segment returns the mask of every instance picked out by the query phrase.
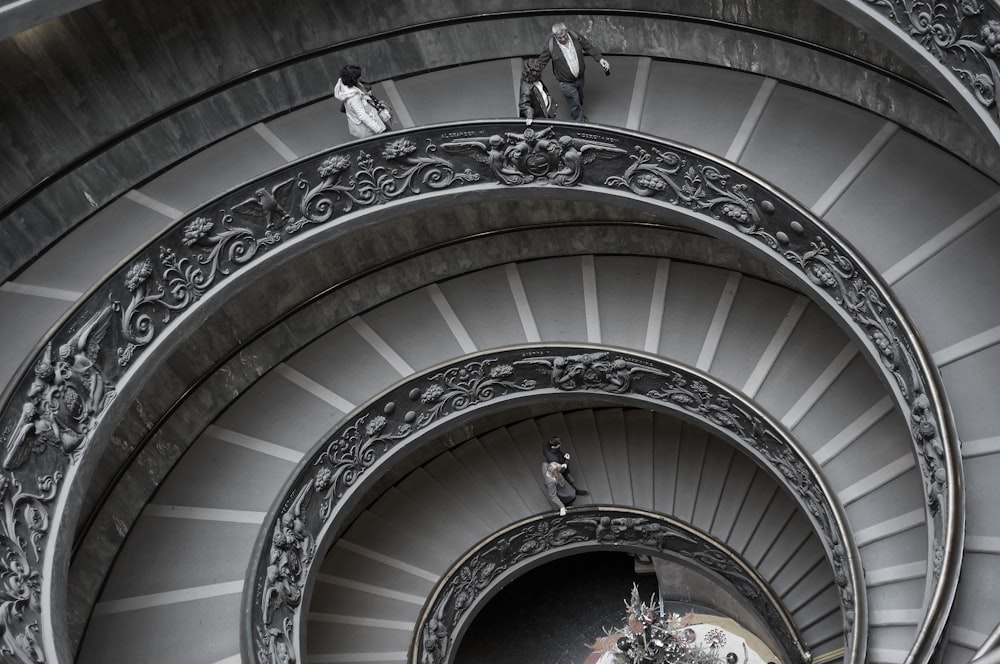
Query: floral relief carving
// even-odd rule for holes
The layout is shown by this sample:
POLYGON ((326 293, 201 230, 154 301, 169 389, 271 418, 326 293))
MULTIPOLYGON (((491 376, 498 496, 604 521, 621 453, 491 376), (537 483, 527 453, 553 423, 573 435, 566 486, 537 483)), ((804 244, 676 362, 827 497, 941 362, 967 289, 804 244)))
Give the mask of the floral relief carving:
POLYGON ((514 372, 510 364, 497 364, 494 358, 449 368, 430 377, 422 388, 412 387, 403 402, 391 401, 385 403, 379 413, 365 413, 344 428, 342 432, 326 445, 314 464, 313 482, 314 490, 321 495, 320 513, 324 518, 330 515, 337 500, 388 450, 406 437, 446 416, 491 399, 498 395, 533 389, 536 383, 531 380, 510 381, 505 379, 514 372), (407 408, 400 416, 399 409, 403 407, 407 408))
POLYGON ((419 398, 420 403, 426 407, 425 411, 412 418, 419 426, 423 426, 438 418, 447 412, 456 412, 506 393, 531 390, 536 387, 536 381, 522 377, 511 379, 514 374, 513 365, 505 363, 497 363, 495 359, 481 362, 477 361, 457 367, 449 368, 431 377, 429 385, 420 392, 411 394, 411 398, 419 398))
POLYGON ((302 217, 289 223, 287 230, 292 234, 307 224, 325 223, 338 214, 345 214, 359 207, 382 204, 406 195, 420 194, 425 190, 440 190, 456 184, 479 181, 480 175, 469 168, 459 171, 454 164, 436 155, 438 147, 428 138, 423 156, 416 156, 417 146, 412 138, 402 136, 386 144, 381 153, 382 161, 377 161, 373 155, 365 151, 358 152, 357 168, 352 175, 344 175, 351 166, 351 159, 344 155, 333 155, 323 160, 318 169, 321 181, 307 190, 301 203, 302 217))
MULTIPOLYGON (((916 354, 895 309, 889 305, 886 292, 838 242, 816 225, 808 229, 805 217, 796 218, 797 210, 778 207, 759 184, 693 154, 637 145, 629 156, 631 163, 622 174, 606 177, 605 186, 625 188, 642 197, 655 198, 710 216, 725 226, 759 243, 828 297, 858 329, 864 340, 902 395, 911 405, 919 401, 923 383, 916 354)), ((920 462, 931 515, 937 518, 948 502, 948 477, 936 411, 932 408, 920 408, 924 432, 931 431, 936 443, 914 434, 915 449, 920 462), (940 456, 927 455, 925 450, 941 450, 940 456)))
MULTIPOLYGON (((544 390, 630 394, 657 401, 687 413, 726 433, 769 465, 816 524, 841 589, 841 598, 848 638, 865 628, 855 624, 857 593, 863 593, 862 573, 853 561, 849 536, 834 506, 836 501, 785 435, 726 390, 689 370, 612 351, 569 348, 513 349, 459 362, 399 387, 339 429, 309 463, 309 472, 300 476, 287 503, 292 507, 275 517, 274 532, 287 542, 288 528, 311 547, 329 525, 348 489, 359 485, 379 460, 395 447, 415 441, 421 430, 468 409, 503 398, 544 390), (319 493, 320 500, 314 505, 305 496, 319 493)), ((580 535, 570 522, 542 522, 529 527, 517 538, 505 539, 471 557, 446 590, 452 609, 460 614, 512 564, 575 541, 580 535), (508 562, 498 566, 497 556, 508 562)), ((272 543, 268 560, 261 560, 256 571, 255 628, 257 652, 267 652, 285 620, 300 620, 298 603, 308 571, 274 576, 274 558, 284 550, 272 543)), ((629 515, 593 519, 591 539, 605 543, 617 542, 661 550, 682 548, 695 542, 687 531, 660 527, 629 515)), ((424 618, 419 642, 426 645, 419 663, 443 662, 455 625, 438 617, 424 618)))
POLYGON ((600 507, 596 508, 576 508, 571 516, 532 517, 479 544, 470 555, 443 577, 424 609, 421 631, 409 661, 415 664, 439 664, 449 661, 454 643, 451 635, 461 632, 473 606, 507 573, 534 560, 543 559, 570 545, 578 552, 581 546, 626 546, 632 550, 653 555, 669 554, 689 559, 724 578, 768 621, 786 652, 798 662, 811 662, 811 654, 804 650, 787 611, 762 579, 753 574, 738 556, 711 538, 667 517, 631 510, 600 507))
POLYGON ((1000 13, 994 5, 978 0, 960 0, 953 2, 914 0, 864 0, 882 13, 898 28, 914 40, 937 60, 953 72, 982 107, 988 109, 995 123, 998 119, 996 99, 1000 72, 996 61, 1000 53, 1000 13))
MULTIPOLYGON (((663 198, 668 202, 697 212, 710 214, 731 224, 744 234, 760 237, 773 249, 778 246, 774 238, 763 230, 760 213, 754 199, 749 196, 749 184, 738 181, 731 185, 732 176, 713 163, 692 158, 679 152, 636 146, 634 154, 628 156, 633 162, 622 174, 608 177, 604 185, 611 187, 624 187, 641 196, 663 198)), ((764 207, 772 209, 768 202, 764 207)))
POLYGON ((58 472, 38 479, 38 493, 27 492, 17 480, 0 477, 0 514, 3 526, 0 535, 0 627, 2 631, 0 638, 0 660, 32 663, 44 661, 37 616, 40 610, 42 578, 39 569, 42 553, 41 548, 50 525, 50 504, 59 488, 62 473, 58 472))
POLYGON ((191 307, 224 278, 253 261, 264 249, 281 243, 307 226, 325 223, 356 208, 383 204, 402 196, 420 194, 424 187, 432 190, 479 179, 479 175, 468 170, 457 172, 450 162, 433 154, 438 148, 429 141, 422 156, 415 156, 416 144, 407 136, 386 143, 379 160, 362 149, 355 161, 341 153, 324 158, 315 169, 320 179, 314 183, 300 173, 253 189, 251 196, 215 213, 202 213, 183 225, 176 243, 161 244, 157 257, 145 256, 128 267, 124 282, 128 297, 126 302, 114 299, 113 308, 120 316, 124 344, 118 349, 118 361, 123 367, 129 365, 137 351, 148 345, 171 320, 172 316, 191 307), (346 171, 353 165, 356 169, 344 180, 346 171))
MULTIPOLYGON (((38 505, 50 513, 65 491, 60 482, 67 465, 79 463, 116 394, 126 389, 123 380, 158 338, 177 329, 180 317, 274 249, 301 237, 308 228, 334 223, 344 214, 435 191, 471 185, 538 185, 603 187, 685 208, 711 222, 723 225, 754 242, 841 308, 835 313, 850 323, 862 343, 897 383, 904 412, 910 412, 915 451, 921 467, 942 567, 952 566, 956 553, 944 545, 958 506, 951 497, 959 457, 940 414, 945 412, 931 387, 935 380, 889 294, 850 254, 851 250, 777 193, 718 162, 676 146, 639 139, 596 127, 548 126, 537 131, 520 123, 476 122, 379 138, 298 162, 231 193, 187 216, 92 291, 51 335, 27 370, 14 380, 0 416, 3 479, 9 486, 44 497, 38 505), (626 138, 642 144, 629 151, 617 146, 626 138)), ((303 516, 334 509, 338 494, 353 485, 374 459, 414 431, 462 407, 504 392, 535 389, 539 369, 551 372, 551 390, 597 389, 612 394, 634 393, 637 380, 656 374, 635 361, 585 352, 547 366, 534 357, 531 372, 508 361, 442 376, 394 402, 398 412, 369 413, 352 439, 341 440, 313 470, 312 501, 303 501, 303 516)), ((41 611, 30 602, 17 604, 24 617, 7 631, 4 642, 21 643, 24 652, 33 651, 41 611)), ((269 662, 295 655, 281 608, 258 636, 269 643, 269 662)), ((722 402, 699 413, 719 426, 752 424, 722 402)), ((18 543, 18 529, 31 529, 27 513, 18 512, 0 536, 18 543)), ((702 398, 693 386, 672 385, 671 403, 702 398)), ((967 24, 992 25, 980 6, 965 3, 967 24)), ((993 58, 995 30, 984 27, 975 39, 993 58)), ((48 543, 48 531, 39 532, 33 543, 41 552, 48 543)), ((40 652, 22 656, 23 661, 45 661, 40 652)), ((31 571, 38 573, 39 559, 27 557, 31 571)))

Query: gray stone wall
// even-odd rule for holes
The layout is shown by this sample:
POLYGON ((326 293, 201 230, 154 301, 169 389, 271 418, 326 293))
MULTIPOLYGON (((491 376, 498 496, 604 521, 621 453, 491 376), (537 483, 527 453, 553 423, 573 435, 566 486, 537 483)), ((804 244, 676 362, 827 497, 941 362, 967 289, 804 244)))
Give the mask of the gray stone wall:
POLYGON ((294 4, 235 2, 149 4, 125 0, 104 0, 0 42, 6 103, 0 104, 0 142, 6 158, 0 162, 0 276, 8 278, 97 209, 188 155, 243 128, 330 95, 337 73, 345 61, 362 62, 371 80, 394 78, 471 61, 528 55, 537 51, 553 20, 564 20, 591 36, 609 53, 671 58, 742 69, 847 96, 852 102, 901 115, 899 122, 947 139, 975 164, 978 148, 952 112, 900 83, 857 84, 870 75, 853 63, 767 36, 771 33, 806 41, 915 78, 899 60, 827 10, 810 3, 776 3, 581 2, 569 13, 539 12, 532 2, 450 2, 328 3, 306 0, 294 4), (659 19, 636 14, 655 10, 659 19), (579 14, 592 9, 603 13, 591 16, 579 14), (860 91, 880 89, 878 97, 860 91))

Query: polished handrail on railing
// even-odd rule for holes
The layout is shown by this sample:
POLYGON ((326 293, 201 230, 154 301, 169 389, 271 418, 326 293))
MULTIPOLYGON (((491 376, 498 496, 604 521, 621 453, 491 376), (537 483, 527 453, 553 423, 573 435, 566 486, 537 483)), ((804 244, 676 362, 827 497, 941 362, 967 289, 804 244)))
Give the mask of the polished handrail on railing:
MULTIPOLYGON (((596 346, 526 346, 482 353, 430 369, 399 384, 366 406, 338 427, 300 466, 259 534, 248 576, 243 612, 247 616, 245 652, 256 664, 281 664, 283 653, 305 654, 305 626, 303 620, 311 588, 320 562, 373 484, 379 481, 394 458, 409 456, 428 439, 443 435, 457 427, 467 430, 480 414, 515 408, 528 401, 571 398, 596 403, 630 403, 669 412, 712 432, 747 453, 783 486, 809 520, 825 551, 839 599, 846 641, 853 662, 864 662, 867 633, 867 602, 860 556, 839 502, 810 457, 785 430, 744 397, 695 369, 659 358, 596 346)), ((805 664, 811 659, 792 620, 760 578, 743 564, 733 567, 728 578, 749 581, 746 597, 757 596, 756 606, 771 623, 788 655, 805 664)), ((437 586, 442 595, 430 599, 418 629, 446 635, 449 643, 462 631, 465 612, 447 608, 448 584, 437 586)), ((451 652, 436 644, 430 651, 411 652, 411 663, 447 664, 451 652)), ((623 531, 611 540, 624 545, 628 539, 623 531)), ((418 650, 426 641, 415 635, 418 650)), ((683 546, 670 549, 681 554, 683 546)))
POLYGON ((882 27, 915 45, 925 58, 924 70, 933 70, 941 77, 949 79, 964 103, 951 103, 958 108, 966 106, 969 114, 981 122, 981 126, 993 139, 995 148, 1000 141, 1000 111, 996 102, 1000 77, 997 66, 997 57, 1000 53, 994 44, 1000 36, 1000 2, 989 0, 972 4, 959 0, 935 2, 933 11, 927 11, 925 5, 904 0, 855 0, 846 5, 858 7, 864 23, 878 22, 882 27))
MULTIPOLYGON (((665 410, 705 428, 747 453, 783 486, 810 521, 826 553, 840 601, 846 643, 854 662, 864 661, 867 632, 867 602, 861 558, 839 501, 810 457, 787 432, 744 397, 695 369, 661 359, 595 346, 525 346, 481 354, 433 368, 398 385, 343 423, 298 468, 297 473, 259 534, 246 583, 253 590, 244 596, 244 615, 248 616, 246 651, 257 664, 280 664, 282 651, 305 654, 303 614, 319 563, 371 485, 380 479, 391 457, 409 455, 430 437, 439 436, 457 426, 468 427, 480 413, 508 409, 531 400, 581 399, 639 404, 644 408, 665 410), (283 563, 294 559, 296 567, 283 563)), ((782 647, 801 664, 811 660, 791 617, 755 574, 750 586, 762 589, 756 604, 782 640, 782 647)), ((462 631, 465 612, 449 610, 444 595, 432 598, 418 629, 449 633, 449 643, 462 631)), ((450 650, 436 645, 432 651, 410 652, 413 664, 445 664, 450 661, 450 650)), ((437 586, 441 593, 448 594, 447 584, 437 586)), ((750 574, 745 565, 739 565, 741 575, 750 574)), ((425 640, 415 636, 418 650, 425 640)), ((620 533, 617 542, 625 543, 625 535, 620 533)))
MULTIPOLYGON (((557 188, 573 196, 589 196, 642 210, 661 210, 695 228, 745 247, 788 277, 839 320, 882 373, 901 410, 909 416, 913 446, 924 483, 933 566, 928 605, 912 653, 921 662, 940 639, 954 595, 964 535, 961 458, 935 371, 891 292, 842 239, 783 194, 731 164, 689 148, 635 133, 598 126, 551 122, 527 128, 520 122, 479 121, 428 127, 350 144, 281 168, 194 211, 136 255, 89 294, 55 330, 34 360, 34 371, 16 378, 0 409, 6 498, 11 504, 3 529, 8 541, 23 544, 16 553, 18 570, 48 580, 69 546, 52 547, 53 536, 67 538, 72 528, 49 530, 48 523, 71 521, 78 505, 67 502, 73 479, 84 461, 99 456, 117 410, 115 394, 133 393, 142 382, 140 367, 151 358, 148 349, 184 332, 183 319, 197 311, 211 311, 230 288, 239 288, 234 276, 272 263, 267 259, 305 251, 311 238, 349 214, 379 213, 394 203, 440 205, 440 192, 499 192, 516 199, 532 188, 557 188), (60 396, 72 390, 71 403, 60 396)), ((28 602, 9 589, 0 589, 0 600, 9 599, 19 610, 4 627, 19 649, 43 651, 33 624, 41 624, 43 636, 64 632, 49 626, 64 619, 51 611, 52 602, 65 590, 47 583, 28 602)))
MULTIPOLYGON (((562 555, 602 549, 624 550, 653 557, 683 560, 719 579, 751 608, 769 631, 767 642, 776 641, 784 651, 780 661, 798 664, 815 664, 791 615, 776 593, 751 565, 724 543, 689 524, 663 514, 611 505, 588 506, 571 509, 566 516, 538 515, 518 521, 480 541, 457 560, 436 584, 419 617, 409 652, 409 664, 449 664, 453 662, 463 635, 479 611, 495 590, 507 584, 523 570, 562 555)), ((677 588, 679 598, 684 592, 684 588, 677 588)), ((664 597, 664 602, 676 598, 664 597)))
MULTIPOLYGON (((203 103, 261 78, 314 59, 321 58, 379 40, 385 40, 422 31, 483 22, 535 16, 564 15, 566 10, 537 9, 483 12, 416 23, 397 28, 346 39, 267 64, 205 89, 156 111, 117 133, 104 139, 35 182, 0 208, 0 221, 8 217, 46 189, 105 153, 150 129, 203 103)), ((669 20, 728 28, 757 37, 772 39, 808 49, 862 67, 931 99, 945 101, 938 93, 875 63, 865 61, 855 56, 784 34, 720 19, 658 11, 603 8, 599 11, 585 10, 585 15, 615 17, 626 16, 649 20, 669 20)), ((176 164, 179 160, 166 164, 137 181, 128 184, 136 188, 176 164)), ((197 150, 203 150, 244 127, 240 126, 200 146, 197 150)), ((99 200, 88 212, 95 213, 111 201, 99 200)), ((407 77, 426 73, 427 69, 417 69, 404 72, 407 77)), ((608 48, 607 53, 617 55, 644 55, 640 53, 618 52, 608 48)), ((307 100, 302 103, 315 103, 331 94, 307 100)), ((25 269, 23 265, 16 268, 8 279, 25 269)), ((257 121, 267 121, 269 117, 260 117, 257 121)), ((286 114, 292 107, 279 111, 286 114)), ((193 152, 182 156, 187 159, 193 152)))
POLYGON ((987 637, 984 642, 976 651, 970 660, 969 664, 1000 664, 1000 624, 998 624, 987 637))

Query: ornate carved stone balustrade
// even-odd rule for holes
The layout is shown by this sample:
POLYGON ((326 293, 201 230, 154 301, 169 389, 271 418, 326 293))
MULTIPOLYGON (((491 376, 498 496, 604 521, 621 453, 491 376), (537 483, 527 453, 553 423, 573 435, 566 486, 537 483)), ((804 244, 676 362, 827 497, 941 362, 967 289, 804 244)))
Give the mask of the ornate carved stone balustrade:
POLYGON ((599 506, 573 509, 564 517, 548 515, 526 519, 479 543, 449 570, 436 586, 417 623, 420 627, 410 650, 410 664, 444 664, 454 661, 458 644, 478 612, 493 593, 517 575, 518 571, 571 552, 618 548, 655 557, 669 556, 692 562, 698 568, 709 571, 738 594, 765 622, 784 651, 782 661, 808 664, 813 657, 803 647, 802 638, 788 612, 772 590, 753 568, 723 544, 692 526, 663 515, 639 510, 599 506))
MULTIPOLYGON (((891 293, 841 239, 779 192, 729 164, 687 148, 635 134, 589 125, 538 123, 528 129, 522 123, 484 122, 425 128, 351 144, 282 168, 205 206, 180 221, 99 286, 53 332, 28 369, 12 383, 0 406, 2 545, 0 598, 3 654, 31 662, 58 661, 69 649, 56 635, 64 634, 65 576, 70 539, 77 524, 80 494, 91 466, 107 445, 115 418, 143 384, 146 368, 156 366, 157 352, 221 306, 226 294, 252 279, 252 273, 305 251, 310 241, 348 216, 379 215, 398 203, 444 205, 441 193, 485 191, 515 198, 541 188, 559 189, 563 196, 595 197, 639 210, 654 211, 750 250, 783 272, 842 323, 882 373, 901 410, 909 416, 914 452, 923 476, 933 566, 928 603, 913 651, 913 661, 926 661, 941 636, 955 591, 963 537, 960 456, 933 369, 891 293)), ((290 537, 289 546, 300 547, 298 514, 308 493, 301 487, 281 500, 280 537, 290 537)), ((291 634, 284 623, 265 620, 255 637, 279 644, 291 634)), ((356 434, 362 439, 378 419, 373 415, 356 434)), ((282 592, 292 598, 303 589, 290 581, 282 592)), ((281 661, 281 654, 260 646, 270 661, 281 661)), ((856 642, 850 651, 857 657, 864 650, 856 642)))
MULTIPOLYGON (((810 460, 790 436, 749 401, 697 371, 657 359, 593 347, 529 347, 482 354, 442 367, 399 385, 338 428, 312 456, 299 464, 299 472, 258 541, 257 561, 248 580, 253 590, 246 596, 252 649, 259 664, 282 664, 288 651, 302 658, 305 639, 302 619, 315 570, 367 488, 377 481, 393 456, 407 454, 422 441, 476 418, 478 413, 508 408, 527 399, 555 400, 568 395, 587 399, 640 402, 642 407, 665 410, 694 422, 738 446, 778 479, 810 520, 824 547, 839 591, 847 646, 855 661, 863 662, 867 630, 866 594, 860 558, 838 501, 810 460)), ((421 640, 421 664, 444 664, 449 661, 447 644, 421 640)), ((810 658, 787 620, 783 646, 803 662, 810 658)), ((435 627, 424 626, 424 636, 436 631, 448 610, 446 602, 433 608, 435 627)), ((462 610, 443 626, 450 633, 459 630, 462 610)), ((788 617, 780 610, 776 627, 788 617)))
MULTIPOLYGON (((953 0, 949 2, 918 0, 854 0, 850 3, 859 7, 890 31, 896 32, 905 43, 908 37, 919 51, 924 51, 930 61, 940 65, 939 71, 962 95, 972 113, 979 116, 986 132, 992 134, 994 141, 1000 143, 1000 110, 997 103, 997 90, 1000 83, 1000 70, 997 59, 1000 54, 1000 11, 995 0, 953 0)), ((834 11, 845 6, 834 0, 823 0, 834 11)))

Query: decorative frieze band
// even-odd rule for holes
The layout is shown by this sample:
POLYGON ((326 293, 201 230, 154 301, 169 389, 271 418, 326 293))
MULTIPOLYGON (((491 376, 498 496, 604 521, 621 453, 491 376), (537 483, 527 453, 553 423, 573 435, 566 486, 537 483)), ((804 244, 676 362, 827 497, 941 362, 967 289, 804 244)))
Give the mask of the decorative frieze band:
POLYGON ((914 448, 923 477, 932 541, 933 593, 914 652, 930 654, 942 631, 955 590, 961 545, 960 457, 935 380, 935 374, 892 295, 839 238, 776 190, 725 163, 691 149, 642 136, 591 125, 481 121, 416 130, 354 143, 290 165, 204 206, 175 225, 92 292, 52 335, 29 369, 13 383, 0 408, 0 504, 5 555, 0 558, 0 576, 13 580, 0 588, 3 652, 31 662, 55 661, 40 645, 39 631, 63 618, 49 614, 52 597, 42 597, 45 554, 53 535, 49 526, 58 504, 70 494, 62 478, 89 453, 100 454, 106 442, 92 439, 116 395, 127 392, 125 380, 141 382, 139 368, 153 343, 184 329, 179 318, 201 306, 236 276, 252 270, 278 249, 306 240, 312 231, 337 223, 346 213, 359 213, 438 192, 476 187, 509 189, 512 197, 523 187, 579 188, 651 207, 660 206, 684 213, 692 224, 750 248, 798 281, 801 288, 841 320, 869 355, 878 362, 903 411, 909 414, 914 448))
POLYGON ((1000 70, 997 59, 1000 54, 1000 10, 994 0, 954 0, 950 2, 915 0, 860 0, 888 21, 896 29, 913 40, 944 66, 948 71, 968 92, 968 96, 988 114, 993 123, 992 130, 996 136, 1000 122, 1000 111, 997 104, 997 89, 1000 82, 1000 70))
MULTIPOLYGON (((385 457, 441 433, 450 423, 467 421, 479 409, 493 410, 527 398, 544 399, 560 394, 641 401, 643 407, 663 408, 698 423, 738 446, 776 476, 811 521, 824 546, 840 596, 846 642, 856 661, 863 661, 866 637, 865 585, 859 555, 838 502, 806 455, 783 429, 757 410, 752 403, 693 369, 654 358, 631 355, 624 352, 582 347, 528 347, 495 352, 461 361, 404 382, 341 426, 300 468, 260 544, 254 575, 248 580, 253 590, 249 601, 252 644, 258 664, 283 664, 284 653, 294 653, 301 659, 302 602, 315 567, 337 535, 334 517, 352 495, 360 495, 380 476, 374 470, 385 457)), ((803 657, 801 647, 792 643, 793 628, 788 626, 786 646, 803 657)), ((448 660, 431 658, 420 662, 443 664, 448 660)))
POLYGON ((709 571, 729 584, 763 620, 784 651, 783 661, 807 664, 812 660, 789 613, 766 582, 733 551, 707 534, 667 516, 639 510, 600 506, 574 509, 565 516, 542 515, 526 519, 479 543, 445 574, 435 588, 418 621, 409 660, 411 664, 446 664, 453 661, 461 638, 484 601, 499 584, 507 584, 520 568, 531 567, 568 550, 578 553, 596 549, 621 548, 655 557, 669 556, 689 561, 699 568, 709 571))

